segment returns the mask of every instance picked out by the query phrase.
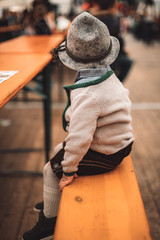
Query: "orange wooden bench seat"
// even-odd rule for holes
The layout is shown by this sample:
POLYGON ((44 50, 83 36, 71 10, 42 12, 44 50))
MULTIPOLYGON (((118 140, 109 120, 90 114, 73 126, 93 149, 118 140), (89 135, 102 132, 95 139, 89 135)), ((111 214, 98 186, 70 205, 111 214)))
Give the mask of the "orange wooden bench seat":
POLYGON ((64 188, 61 199, 58 215, 54 238, 54 240, 151 240, 150 230, 144 208, 134 170, 131 157, 127 156, 124 160, 117 168, 117 169, 109 173, 96 176, 77 177, 72 184, 64 188))

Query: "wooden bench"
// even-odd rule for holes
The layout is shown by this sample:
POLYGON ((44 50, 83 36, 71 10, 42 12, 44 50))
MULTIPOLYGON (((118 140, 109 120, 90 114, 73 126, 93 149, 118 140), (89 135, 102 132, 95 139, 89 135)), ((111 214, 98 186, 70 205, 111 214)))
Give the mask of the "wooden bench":
POLYGON ((54 240, 151 240, 150 231, 144 208, 134 170, 131 157, 129 155, 117 168, 117 169, 109 173, 96 176, 91 176, 79 177, 70 185, 64 188, 61 199, 57 221, 54 238, 54 240))

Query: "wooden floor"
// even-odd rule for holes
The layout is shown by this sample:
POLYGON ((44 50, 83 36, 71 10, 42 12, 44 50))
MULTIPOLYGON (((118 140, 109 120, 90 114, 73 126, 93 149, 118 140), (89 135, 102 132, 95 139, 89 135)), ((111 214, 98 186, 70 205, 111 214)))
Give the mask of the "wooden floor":
MULTIPOLYGON (((34 204, 42 200, 43 189, 42 188, 43 180, 42 176, 25 174, 19 174, 9 175, 7 171, 14 170, 18 170, 42 172, 43 167, 45 163, 45 157, 43 149, 44 143, 43 114, 41 102, 22 102, 12 101, 0 110, 0 150, 6 149, 27 148, 39 148, 43 150, 36 152, 25 152, 5 153, 1 151, 0 156, 0 170, 6 170, 6 175, 0 173, 0 240, 20 240, 23 232, 29 229, 36 223, 38 215, 33 210, 34 204)), ((132 153, 132 157, 141 193, 152 234, 154 240, 160 240, 160 158, 160 86, 160 69, 159 65, 160 55, 160 43, 156 43, 149 47, 136 40, 130 35, 125 35, 125 39, 131 55, 134 61, 134 65, 124 84, 130 91, 130 97, 133 104, 132 108, 133 126, 135 141, 132 153)), ((53 96, 52 119, 52 147, 51 156, 55 145, 64 140, 66 133, 62 130, 61 123, 61 116, 66 98, 63 94, 59 95, 57 68, 55 68, 53 74, 53 96)), ((75 73, 64 68, 65 84, 71 84, 74 78, 75 73)), ((22 97, 22 93, 18 93, 18 100, 22 97)), ((28 96, 38 99, 38 96, 28 96)))

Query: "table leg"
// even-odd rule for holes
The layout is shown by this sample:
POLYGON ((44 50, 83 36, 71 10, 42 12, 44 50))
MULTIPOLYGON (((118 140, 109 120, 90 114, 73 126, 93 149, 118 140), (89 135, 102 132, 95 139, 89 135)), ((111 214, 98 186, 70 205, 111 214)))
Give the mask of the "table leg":
POLYGON ((50 63, 44 68, 43 73, 43 93, 47 96, 43 101, 44 116, 44 120, 45 138, 45 156, 46 162, 50 161, 49 160, 49 154, 51 147, 51 68, 52 64, 50 63))
POLYGON ((63 100, 62 88, 63 84, 63 79, 64 69, 63 64, 60 64, 58 70, 58 87, 59 85, 58 94, 58 98, 59 102, 62 102, 63 100))

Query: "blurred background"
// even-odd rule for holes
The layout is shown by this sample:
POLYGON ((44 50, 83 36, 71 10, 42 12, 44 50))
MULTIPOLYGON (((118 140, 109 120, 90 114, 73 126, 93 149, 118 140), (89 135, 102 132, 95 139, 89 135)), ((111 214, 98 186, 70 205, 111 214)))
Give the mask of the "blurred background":
MULTIPOLYGON (((83 11, 88 11, 105 23, 108 27, 111 35, 118 37, 120 44, 120 52, 117 59, 111 66, 117 76, 125 87, 129 89, 132 106, 133 131, 135 138, 135 142, 133 147, 132 156, 134 167, 149 223, 153 240, 160 240, 160 63, 160 0, 94 0, 33 0, 0 0, 0 44, 23 35, 50 35, 59 32, 65 32, 74 18, 83 11)), ((34 204, 42 200, 42 190, 43 179, 41 174, 37 175, 29 174, 25 173, 21 175, 20 171, 36 171, 41 172, 45 163, 43 113, 41 100, 40 96, 33 92, 28 91, 24 88, 9 102, 0 110, 0 239, 7 240, 14 240, 21 239, 22 233, 32 227, 37 220, 37 214, 33 210, 34 204), (40 149, 40 151, 25 151, 25 147, 29 149, 34 147, 40 149), (17 170, 12 174, 7 174, 11 170, 17 170)), ((77 73, 61 65, 61 72, 59 71, 60 66, 53 64, 52 73, 52 130, 51 134, 52 140, 50 156, 51 158, 54 147, 66 137, 66 133, 62 129, 62 124, 61 117, 66 101, 66 97, 62 86, 72 84, 77 73)), ((36 84, 31 81, 29 85, 36 84)))

